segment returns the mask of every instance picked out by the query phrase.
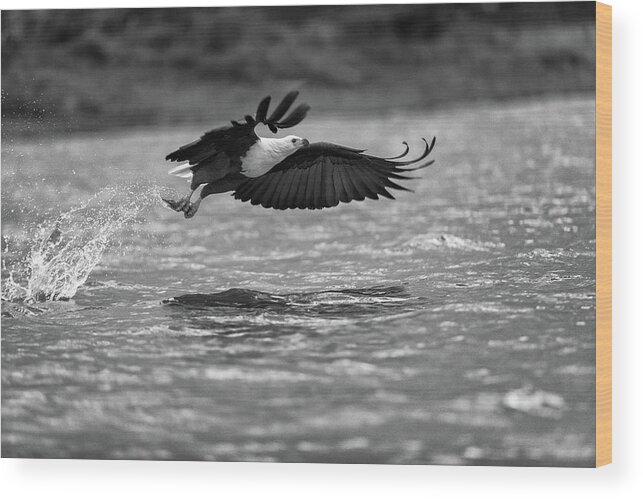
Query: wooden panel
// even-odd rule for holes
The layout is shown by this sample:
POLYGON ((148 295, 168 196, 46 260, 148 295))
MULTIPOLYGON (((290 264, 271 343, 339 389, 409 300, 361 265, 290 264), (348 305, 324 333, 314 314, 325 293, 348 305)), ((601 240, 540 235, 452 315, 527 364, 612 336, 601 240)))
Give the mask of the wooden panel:
POLYGON ((596 398, 596 467, 611 463, 612 457, 612 366, 611 325, 612 303, 611 280, 612 254, 611 226, 612 154, 611 146, 612 122, 612 110, 611 106, 612 92, 611 68, 612 60, 612 35, 611 6, 597 3, 596 8, 596 191, 597 200, 596 227, 596 246, 597 250, 596 263, 596 398))

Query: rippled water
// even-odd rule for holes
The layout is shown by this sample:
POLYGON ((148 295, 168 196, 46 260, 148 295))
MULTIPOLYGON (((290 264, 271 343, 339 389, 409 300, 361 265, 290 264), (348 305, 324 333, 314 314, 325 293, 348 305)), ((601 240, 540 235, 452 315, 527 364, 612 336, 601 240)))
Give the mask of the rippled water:
POLYGON ((4 457, 37 457, 544 465, 592 466, 594 458, 595 204, 594 100, 574 99, 504 105, 369 120, 308 118, 296 131, 300 136, 366 147, 374 154, 393 155, 405 138, 419 149, 421 136, 437 135, 436 164, 414 183, 415 194, 399 193, 397 201, 352 203, 331 210, 278 212, 245 205, 224 195, 207 198, 196 217, 188 221, 158 204, 158 193, 187 186, 167 176, 163 155, 202 131, 159 129, 2 142, 3 284, 2 355, 2 445, 4 457), (76 288, 57 285, 64 274, 76 288))

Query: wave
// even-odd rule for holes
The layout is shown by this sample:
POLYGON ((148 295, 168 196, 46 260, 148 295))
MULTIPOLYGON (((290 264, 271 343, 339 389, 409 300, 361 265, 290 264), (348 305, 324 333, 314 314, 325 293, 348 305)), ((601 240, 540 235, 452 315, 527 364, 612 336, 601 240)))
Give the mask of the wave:
POLYGON ((193 307, 210 307, 229 306, 241 308, 254 308, 322 304, 363 303, 384 303, 412 298, 402 286, 376 286, 368 288, 337 289, 313 292, 281 294, 275 294, 243 288, 234 288, 224 291, 206 294, 199 293, 183 295, 164 300, 163 304, 193 307))
POLYGON ((367 323, 374 325, 394 320, 404 319, 424 311, 427 299, 410 295, 402 286, 380 286, 365 288, 347 288, 295 293, 277 294, 249 289, 235 288, 209 294, 199 293, 182 295, 162 301, 171 318, 175 321, 172 327, 180 335, 185 334, 212 337, 238 338, 248 336, 284 336, 342 330, 347 333, 362 328, 367 323))
POLYGON ((413 249, 425 250, 446 249, 481 252, 485 252, 497 249, 501 249, 506 246, 502 243, 484 242, 476 241, 447 234, 440 234, 428 233, 426 234, 419 234, 404 242, 401 246, 413 249))
POLYGON ((339 315, 345 317, 367 314, 377 311, 402 312, 412 310, 424 302, 421 298, 412 296, 401 286, 375 286, 367 288, 359 288, 337 289, 299 293, 277 294, 242 288, 235 288, 209 294, 197 293, 178 296, 162 301, 164 305, 189 309, 206 309, 229 308, 262 310, 282 313, 294 313, 298 315, 339 315))

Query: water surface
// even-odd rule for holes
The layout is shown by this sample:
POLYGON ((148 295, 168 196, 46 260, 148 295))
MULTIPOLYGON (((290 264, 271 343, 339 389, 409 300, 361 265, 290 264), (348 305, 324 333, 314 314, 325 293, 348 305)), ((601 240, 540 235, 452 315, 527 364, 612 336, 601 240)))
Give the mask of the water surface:
POLYGON ((403 139, 420 151, 420 137, 438 136, 434 165, 413 182, 414 193, 396 193, 397 201, 351 203, 331 210, 278 212, 250 206, 223 195, 207 198, 194 220, 186 220, 157 203, 163 185, 180 192, 188 186, 166 175, 165 153, 201 134, 202 129, 161 129, 2 141, 3 285, 2 354, 2 445, 4 457, 229 460, 590 466, 594 461, 595 214, 594 101, 586 98, 507 104, 368 120, 309 117, 297 130, 298 136, 367 148, 374 154, 389 156, 401 152, 403 139), (58 218, 64 242, 77 237, 52 265, 51 257, 38 267, 43 276, 66 275, 80 257, 91 272, 65 289, 70 301, 19 301, 33 267, 34 248, 47 242, 58 218))

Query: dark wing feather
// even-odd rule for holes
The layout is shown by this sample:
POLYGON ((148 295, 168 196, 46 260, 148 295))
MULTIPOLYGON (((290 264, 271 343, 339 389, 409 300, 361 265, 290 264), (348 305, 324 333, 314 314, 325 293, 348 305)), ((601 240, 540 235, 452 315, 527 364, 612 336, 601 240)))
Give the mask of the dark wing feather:
POLYGON ((299 93, 296 91, 290 91, 282 100, 281 102, 273 112, 268 119, 267 122, 276 123, 282 118, 297 98, 299 93))
POLYGON ((291 112, 289 116, 278 124, 278 128, 290 128, 300 123, 305 117, 310 108, 307 104, 301 104, 291 112))
POLYGON ((299 91, 290 91, 281 101, 270 116, 266 118, 270 101, 270 96, 263 99, 258 108, 256 116, 256 122, 266 124, 273 133, 277 133, 278 129, 290 128, 300 123, 306 117, 307 113, 310 109, 310 106, 304 103, 297 106, 287 117, 283 118, 299 95, 299 91))
POLYGON ((244 124, 232 124, 215 129, 205 133, 201 138, 196 141, 181 147, 166 156, 166 160, 181 162, 188 161, 193 173, 192 182, 192 188, 196 188, 199 184, 215 181, 224 177, 229 173, 238 172, 241 168, 241 159, 258 138, 254 131, 254 122, 249 120, 244 124))
POLYGON ((326 197, 325 195, 326 203, 330 206, 335 206, 339 203, 339 199, 337 181, 337 173, 336 175, 337 166, 331 163, 328 181, 325 183, 326 191, 326 197))
POLYGON ((258 106, 255 118, 257 122, 261 122, 262 123, 266 120, 267 116, 268 109, 271 101, 271 96, 266 96, 260 103, 258 106))
POLYGON ((300 182, 303 177, 303 170, 295 169, 292 174, 293 180, 291 184, 286 198, 286 202, 287 208, 293 209, 297 207, 298 197, 298 193, 300 182))
MULTIPOLYGON (((301 149, 284 160, 267 173, 257 178, 249 179, 239 186, 234 194, 235 198, 268 208, 283 209, 301 208, 318 209, 335 206, 341 202, 349 202, 353 200, 378 199, 380 195, 390 199, 395 199, 387 189, 410 190, 392 180, 406 180, 411 179, 404 174, 428 166, 434 162, 425 160, 432 151, 435 144, 435 137, 430 145, 425 141, 425 149, 417 159, 408 161, 394 161, 365 154, 360 150, 327 143, 317 143, 301 149)), ((407 156, 407 151, 396 159, 407 156)))
MULTIPOLYGON (((188 161, 194 173, 203 168, 208 172, 204 175, 213 180, 219 176, 210 171, 217 165, 223 164, 220 160, 218 163, 214 160, 222 153, 226 154, 230 160, 226 164, 236 171, 240 169, 241 159, 252 145, 259 139, 253 130, 258 123, 266 124, 275 133, 281 128, 290 128, 300 123, 305 117, 310 107, 306 104, 301 104, 285 118, 284 117, 298 96, 298 91, 291 91, 283 99, 271 115, 267 117, 271 99, 268 95, 259 103, 255 117, 246 115, 244 121, 231 121, 229 125, 223 126, 207 132, 197 140, 183 146, 167 155, 166 160, 179 162, 188 161)), ((220 171, 221 177, 229 171, 220 171)))

